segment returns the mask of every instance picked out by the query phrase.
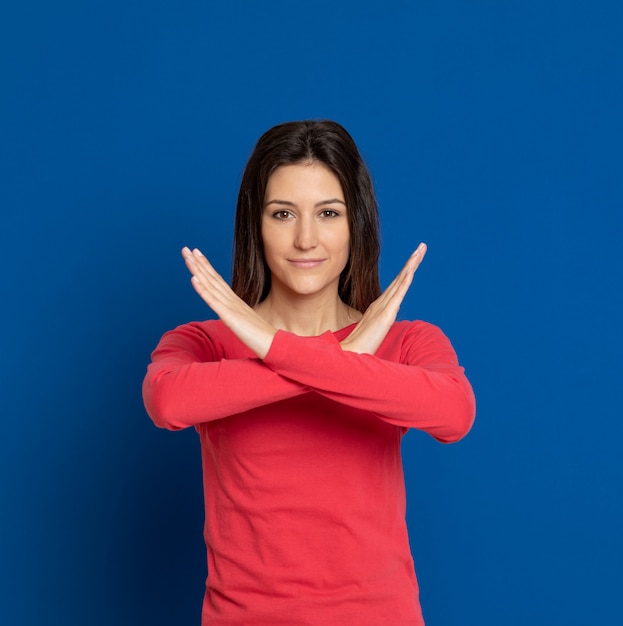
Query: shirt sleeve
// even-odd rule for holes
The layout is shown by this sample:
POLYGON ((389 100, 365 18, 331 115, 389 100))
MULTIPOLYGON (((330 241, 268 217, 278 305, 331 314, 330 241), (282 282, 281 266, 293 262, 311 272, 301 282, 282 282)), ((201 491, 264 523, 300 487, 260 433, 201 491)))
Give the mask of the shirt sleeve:
POLYGON ((223 351, 199 325, 187 324, 165 334, 152 354, 152 361, 148 367, 142 388, 144 404, 148 414, 158 427, 176 430, 247 411, 263 405, 296 396, 309 390, 299 383, 283 377, 256 358, 224 358, 223 351))
POLYGON ((411 324, 406 332, 401 335, 399 347, 392 350, 398 355, 398 363, 377 356, 383 353, 383 344, 376 355, 360 354, 342 350, 338 340, 331 332, 315 337, 302 337, 283 331, 278 331, 263 362, 277 373, 336 401, 376 414, 380 419, 398 426, 423 430, 441 442, 449 443, 461 439, 471 428, 475 414, 475 400, 472 388, 449 341, 438 327, 422 322, 411 324))

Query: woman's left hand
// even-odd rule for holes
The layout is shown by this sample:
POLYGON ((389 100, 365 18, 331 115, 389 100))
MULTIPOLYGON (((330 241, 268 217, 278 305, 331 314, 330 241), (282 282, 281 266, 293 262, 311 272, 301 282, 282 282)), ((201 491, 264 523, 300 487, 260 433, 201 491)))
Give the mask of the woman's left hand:
POLYGON ((340 343, 344 350, 360 353, 374 354, 386 336, 396 319, 401 304, 411 284, 415 272, 426 254, 427 246, 422 242, 409 258, 401 271, 381 295, 368 307, 359 323, 349 336, 340 343))
POLYGON ((232 332, 260 358, 264 358, 268 352, 276 332, 275 328, 263 320, 255 311, 233 292, 231 288, 198 249, 191 250, 187 247, 183 247, 182 252, 186 265, 192 276, 191 283, 198 294, 232 332))

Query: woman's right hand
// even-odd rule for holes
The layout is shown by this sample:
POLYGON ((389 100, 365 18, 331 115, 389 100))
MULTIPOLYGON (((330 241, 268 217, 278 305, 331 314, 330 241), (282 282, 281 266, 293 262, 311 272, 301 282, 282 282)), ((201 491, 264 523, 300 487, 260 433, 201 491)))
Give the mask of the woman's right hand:
POLYGON ((191 282, 196 292, 230 330, 260 358, 264 358, 268 352, 277 330, 261 318, 255 311, 233 292, 231 288, 210 263, 206 257, 197 249, 191 251, 188 247, 184 247, 182 252, 186 265, 192 276, 191 282))
POLYGON ((422 242, 409 258, 402 270, 376 301, 370 305, 353 331, 341 344, 343 350, 361 353, 374 354, 381 344, 395 321, 401 304, 411 284, 415 272, 426 254, 427 246, 422 242))

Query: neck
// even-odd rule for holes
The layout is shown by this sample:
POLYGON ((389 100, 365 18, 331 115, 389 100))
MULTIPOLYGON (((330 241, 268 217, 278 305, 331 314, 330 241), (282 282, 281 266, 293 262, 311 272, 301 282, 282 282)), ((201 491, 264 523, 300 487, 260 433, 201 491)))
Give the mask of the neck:
POLYGON ((277 330, 285 330, 301 336, 316 336, 328 331, 336 331, 360 320, 362 316, 359 312, 345 304, 336 293, 330 294, 315 294, 311 296, 302 296, 294 294, 278 293, 271 289, 266 299, 255 307, 257 313, 277 330))

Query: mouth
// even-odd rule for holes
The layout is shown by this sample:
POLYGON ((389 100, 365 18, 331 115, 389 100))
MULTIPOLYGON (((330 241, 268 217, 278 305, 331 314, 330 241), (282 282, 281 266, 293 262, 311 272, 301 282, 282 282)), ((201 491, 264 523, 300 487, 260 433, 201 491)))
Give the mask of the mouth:
POLYGON ((309 259, 306 258, 302 259, 288 259, 289 263, 296 268, 301 269, 308 269, 316 267, 323 263, 325 259, 319 258, 315 258, 309 259))

